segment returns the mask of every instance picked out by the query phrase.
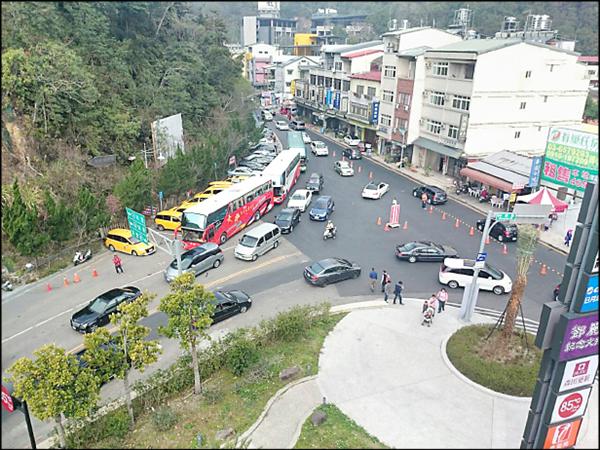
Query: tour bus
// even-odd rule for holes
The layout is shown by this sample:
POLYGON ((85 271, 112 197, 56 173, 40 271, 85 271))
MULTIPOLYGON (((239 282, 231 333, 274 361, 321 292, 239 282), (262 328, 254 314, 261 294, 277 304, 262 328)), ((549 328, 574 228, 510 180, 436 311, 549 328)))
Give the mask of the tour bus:
POLYGON ((287 141, 288 145, 287 144, 287 149, 297 152, 303 160, 306 160, 306 149, 303 137, 302 136, 302 132, 298 131, 288 131, 287 141))
POLYGON ((275 159, 263 170, 263 174, 271 179, 274 193, 274 203, 279 204, 283 203, 296 182, 300 174, 300 162, 301 158, 298 152, 288 150, 284 150, 277 155, 275 159))
POLYGON ((181 229, 184 250, 188 250, 206 242, 213 242, 221 245, 238 232, 258 220, 273 208, 273 189, 271 177, 259 174, 235 184, 231 187, 185 210, 181 219, 181 229))

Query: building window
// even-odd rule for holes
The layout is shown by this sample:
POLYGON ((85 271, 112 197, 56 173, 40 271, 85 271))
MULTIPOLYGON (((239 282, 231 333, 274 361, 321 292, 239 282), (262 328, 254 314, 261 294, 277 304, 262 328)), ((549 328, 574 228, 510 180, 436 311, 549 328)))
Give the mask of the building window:
POLYGON ((316 83, 316 75, 310 75, 310 84, 315 85, 316 83))
POLYGON ((345 80, 342 80, 342 91, 347 92, 350 90, 350 82, 345 80))
POLYGON ((395 77, 396 75, 396 67, 394 66, 386 66, 388 65, 384 66, 384 76, 387 77, 395 77))
POLYGON ((526 108, 526 102, 521 102, 520 104, 520 108, 518 109, 523 110, 526 108))
POLYGON ((356 96, 362 96, 364 92, 364 86, 362 85, 357 85, 356 90, 356 96))
POLYGON ((392 91, 387 90, 383 90, 382 99, 387 102, 393 102, 394 100, 394 92, 392 91))
POLYGON ((288 75, 292 75, 293 73, 293 69, 288 69, 287 72, 288 75))
POLYGON ((443 92, 433 91, 430 93, 429 100, 430 104, 440 106, 444 106, 445 100, 445 96, 443 92))
POLYGON ((552 72, 553 72, 553 71, 555 64, 550 64, 549 67, 549 71, 552 72))
POLYGON ((427 131, 433 134, 440 134, 442 124, 439 121, 427 120, 427 124, 426 127, 427 131))
POLYGON ((337 79, 334 79, 333 82, 334 89, 339 90, 341 89, 341 80, 337 79))
POLYGON ((365 118, 368 117, 368 110, 367 106, 355 103, 351 103, 350 113, 351 111, 351 113, 365 118))
POLYGON ((403 93, 399 93, 398 99, 398 103, 404 105, 410 105, 411 99, 411 94, 403 93))
POLYGON ((335 70, 337 71, 337 70, 341 71, 342 69, 342 62, 335 62, 334 65, 335 70))
POLYGON ((448 128, 448 132, 447 134, 449 138, 454 139, 458 139, 459 129, 457 126, 450 125, 448 128))
POLYGON ((470 64, 465 66, 465 79, 473 79, 474 73, 475 64, 470 64))
POLYGON ((286 87, 290 87, 291 86, 291 82, 287 82, 285 83, 286 87))
POLYGON ((529 71, 526 71, 525 74, 525 78, 529 78, 531 77, 531 73, 533 72, 529 71))
POLYGON ((448 74, 448 69, 449 63, 447 62, 435 62, 433 65, 433 75, 440 76, 447 76, 448 74))
POLYGON ((520 131, 516 131, 514 135, 515 140, 516 139, 520 138, 521 131, 520 133, 520 131))
POLYGON ((467 111, 469 110, 470 106, 470 97, 460 96, 456 96, 456 94, 453 98, 452 105, 453 108, 462 110, 467 111))
POLYGON ((376 88, 374 87, 368 87, 367 90, 367 95, 371 98, 376 96, 376 88))
POLYGON ((397 118, 396 121, 396 127, 399 131, 401 129, 406 130, 408 126, 408 120, 404 119, 397 118))
POLYGON ((325 78, 325 86, 326 88, 330 88, 332 85, 332 78, 327 78, 329 77, 325 78))
POLYGON ((385 114, 381 114, 381 123, 386 126, 391 126, 391 116, 385 114))
POLYGON ((544 95, 546 96, 543 96, 543 102, 546 103, 547 103, 548 99, 548 96, 544 95))

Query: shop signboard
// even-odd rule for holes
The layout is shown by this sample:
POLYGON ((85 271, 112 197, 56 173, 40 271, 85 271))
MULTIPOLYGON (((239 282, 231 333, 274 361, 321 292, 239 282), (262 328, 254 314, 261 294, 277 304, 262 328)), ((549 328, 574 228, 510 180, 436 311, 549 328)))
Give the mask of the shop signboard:
POLYGON ((533 187, 537 187, 539 184, 541 172, 542 165, 542 161, 543 157, 541 156, 537 156, 532 159, 532 162, 529 177, 528 186, 533 187))
POLYGON ((580 418, 573 421, 550 426, 547 428, 546 439, 545 437, 543 448, 546 449, 554 449, 573 448, 576 442, 582 420, 581 418, 580 418))
POLYGON ((339 110, 340 109, 341 93, 338 91, 336 91, 334 98, 333 104, 334 108, 339 110))
POLYGON ((586 388, 573 392, 557 395, 552 411, 552 415, 550 420, 550 424, 564 421, 574 419, 583 415, 585 412, 590 393, 592 388, 587 386, 586 388))
POLYGON ((371 124, 375 124, 376 125, 378 123, 379 111, 380 102, 375 100, 372 104, 371 113, 371 124))
POLYGON ((591 385, 593 383, 598 365, 598 355, 592 355, 585 357, 563 363, 559 370, 557 381, 561 381, 558 387, 558 392, 562 392, 591 385))
POLYGON ((549 131, 541 178, 542 180, 584 192, 587 183, 596 183, 598 178, 598 135, 581 131, 558 127, 551 127, 549 131))
POLYGON ((595 354, 598 354, 598 340, 599 336, 598 325, 598 314, 581 315, 572 313, 563 313, 560 318, 557 326, 556 333, 558 337, 562 336, 560 345, 553 348, 553 357, 559 361, 565 361, 595 354))

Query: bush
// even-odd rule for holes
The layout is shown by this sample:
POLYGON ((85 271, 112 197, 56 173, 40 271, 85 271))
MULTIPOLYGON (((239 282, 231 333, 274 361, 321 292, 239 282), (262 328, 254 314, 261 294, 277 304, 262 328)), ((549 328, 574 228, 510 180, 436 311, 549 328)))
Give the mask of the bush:
POLYGON ((206 402, 210 404, 215 404, 219 401, 222 400, 223 394, 219 388, 215 387, 204 387, 202 391, 202 395, 206 402))
POLYGON ((246 332, 242 329, 235 332, 229 335, 228 344, 228 348, 225 354, 226 367, 236 376, 240 376, 251 366, 257 362, 259 358, 259 354, 256 343, 255 341, 249 339, 246 332))
POLYGON ((260 325, 260 329, 268 341, 293 341, 303 336, 315 325, 329 319, 328 315, 329 309, 329 304, 322 304, 317 306, 296 306, 285 312, 280 313, 273 319, 262 321, 260 325))
POLYGON ((153 413, 152 417, 152 421, 157 431, 163 432, 168 430, 172 428, 175 424, 177 420, 177 413, 173 412, 171 408, 167 406, 162 406, 153 413))
POLYGON ((105 432, 102 434, 106 437, 112 437, 120 439, 124 438, 128 434, 129 430, 130 423, 130 418, 125 408, 119 408, 112 414, 107 415, 107 420, 105 426, 105 432))

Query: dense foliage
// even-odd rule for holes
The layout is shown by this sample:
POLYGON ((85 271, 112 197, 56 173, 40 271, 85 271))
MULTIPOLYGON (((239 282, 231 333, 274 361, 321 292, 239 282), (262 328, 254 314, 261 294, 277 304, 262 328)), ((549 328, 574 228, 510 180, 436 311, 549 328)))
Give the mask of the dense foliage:
POLYGON ((100 226, 108 225, 111 218, 122 218, 125 206, 141 211, 145 206, 158 204, 157 192, 176 197, 188 190, 201 190, 211 179, 224 176, 229 156, 244 151, 255 127, 251 117, 250 86, 241 76, 241 62, 233 59, 223 44, 226 30, 220 17, 191 12, 189 2, 4 2, 2 9, 2 158, 5 183, 13 183, 17 177, 21 197, 8 185, 4 186, 2 224, 3 236, 21 256, 52 251, 52 242, 77 238, 81 241, 100 226), (151 160, 147 170, 140 162, 143 148, 152 149, 150 122, 178 113, 182 114, 186 153, 156 170, 151 160), (99 169, 85 165, 91 156, 116 155, 118 166, 99 169), (18 211, 16 218, 8 218, 18 211))

